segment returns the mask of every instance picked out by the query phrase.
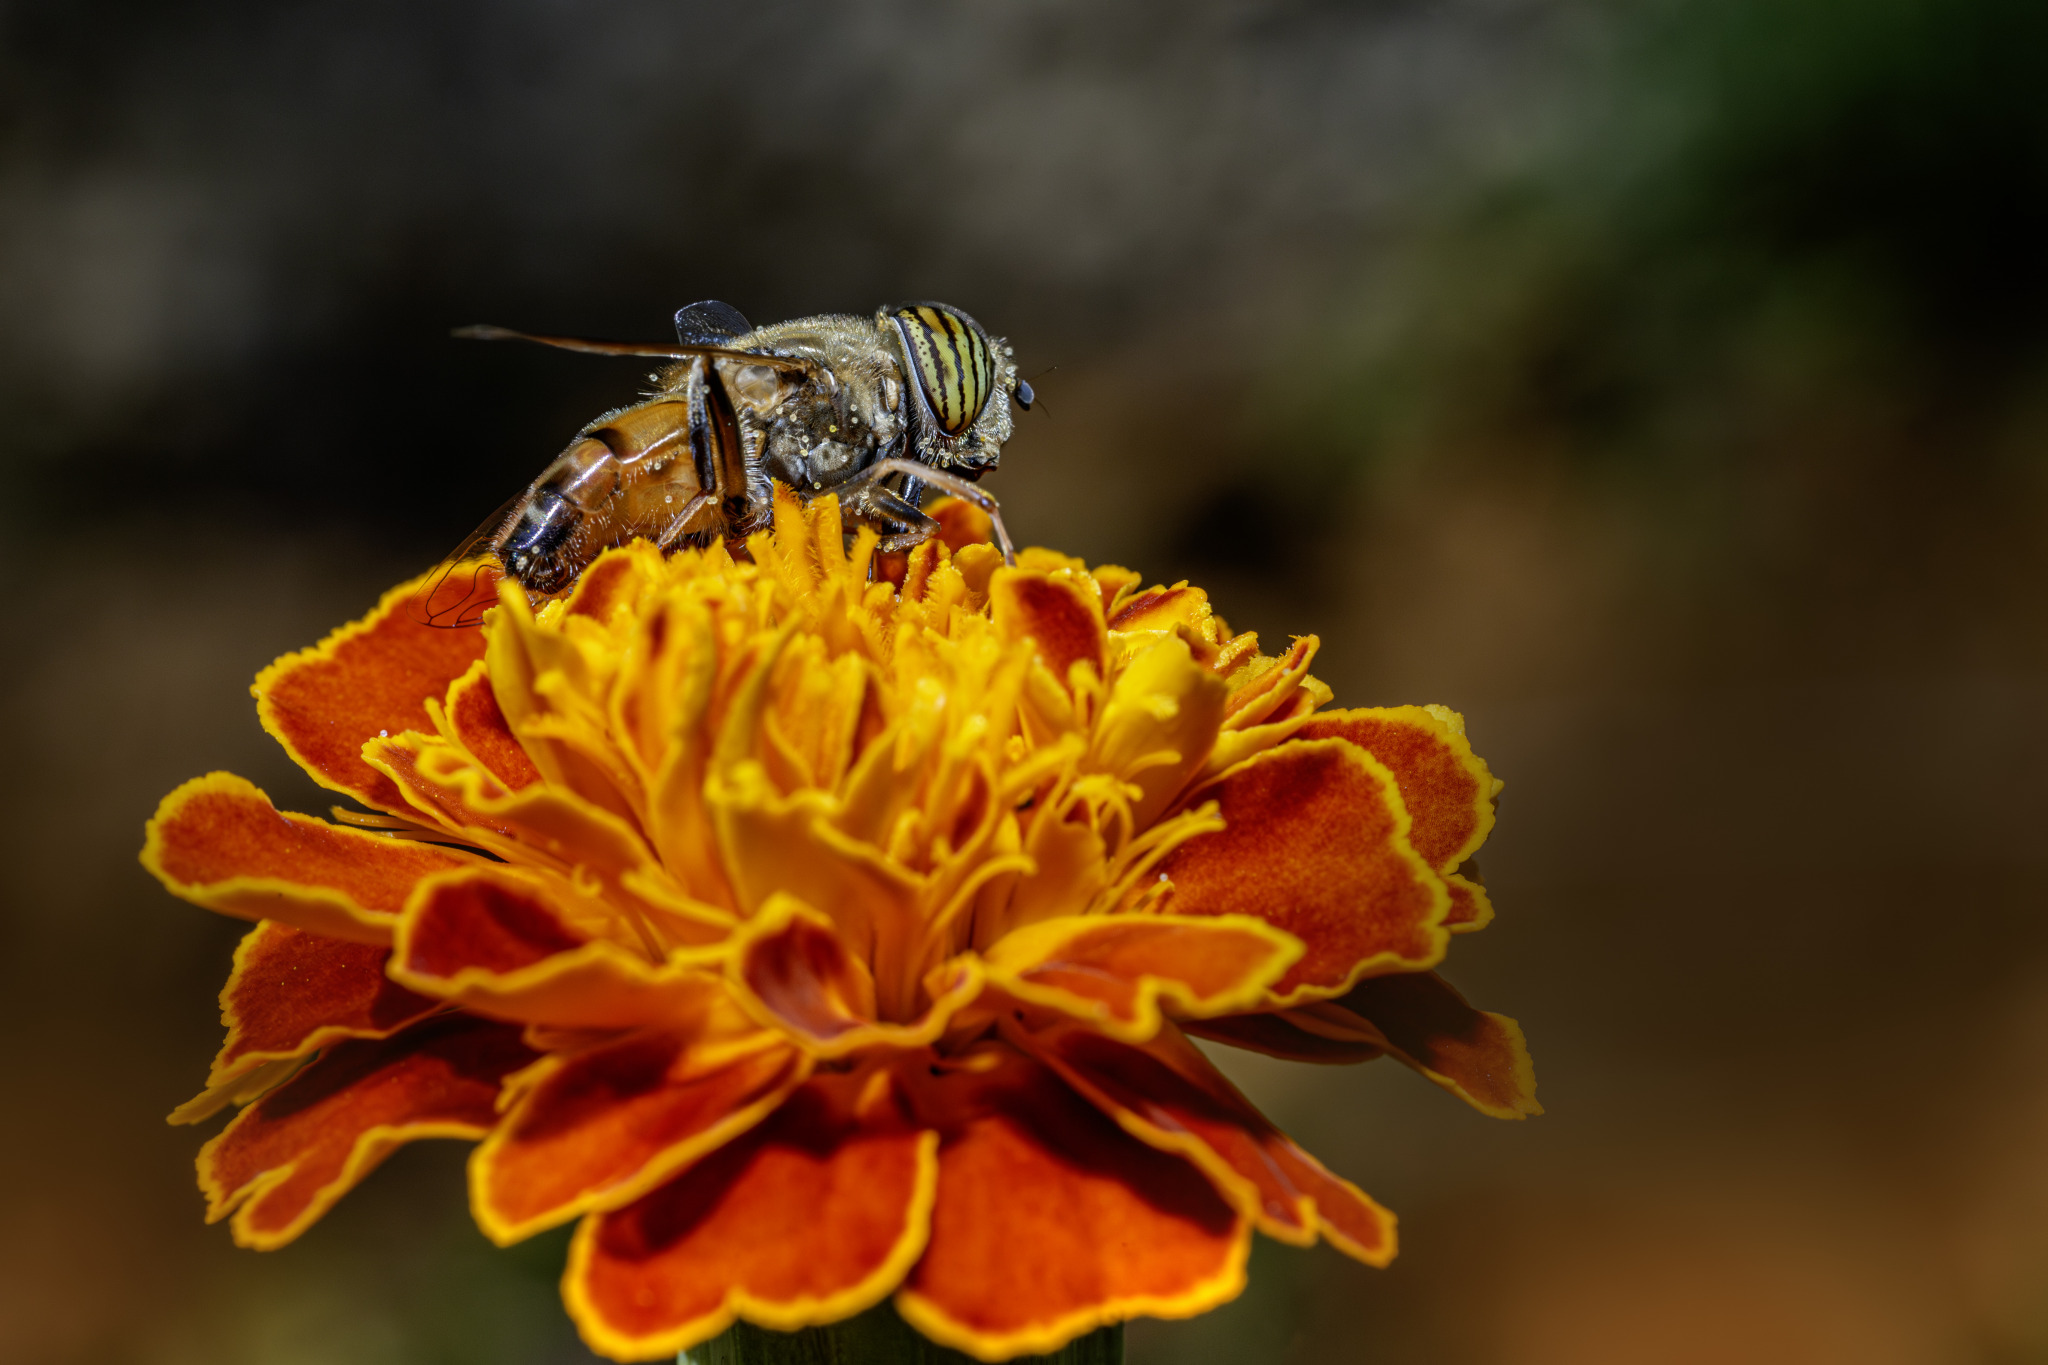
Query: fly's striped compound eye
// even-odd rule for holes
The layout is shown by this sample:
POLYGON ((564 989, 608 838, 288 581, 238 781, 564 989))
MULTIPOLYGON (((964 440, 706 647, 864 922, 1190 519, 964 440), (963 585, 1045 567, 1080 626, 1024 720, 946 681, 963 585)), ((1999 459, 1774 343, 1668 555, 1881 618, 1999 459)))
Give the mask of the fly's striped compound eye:
POLYGON ((966 431, 984 409, 995 386, 995 367, 988 340, 976 323, 958 311, 941 304, 915 304, 899 307, 893 314, 926 405, 943 434, 954 438, 966 431))

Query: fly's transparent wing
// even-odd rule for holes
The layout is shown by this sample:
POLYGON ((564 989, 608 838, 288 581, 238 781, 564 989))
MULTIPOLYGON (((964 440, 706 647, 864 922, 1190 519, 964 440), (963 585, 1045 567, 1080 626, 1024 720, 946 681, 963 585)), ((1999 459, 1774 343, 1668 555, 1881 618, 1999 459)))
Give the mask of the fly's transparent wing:
POLYGON ((505 575, 492 549, 503 528, 517 515, 526 497, 523 492, 500 507, 435 567, 408 601, 408 615, 416 622, 434 628, 460 629, 478 626, 485 611, 497 602, 497 584, 505 575))
POLYGON ((687 345, 716 346, 752 330, 752 325, 736 308, 719 300, 703 300, 678 310, 674 319, 679 341, 687 345))

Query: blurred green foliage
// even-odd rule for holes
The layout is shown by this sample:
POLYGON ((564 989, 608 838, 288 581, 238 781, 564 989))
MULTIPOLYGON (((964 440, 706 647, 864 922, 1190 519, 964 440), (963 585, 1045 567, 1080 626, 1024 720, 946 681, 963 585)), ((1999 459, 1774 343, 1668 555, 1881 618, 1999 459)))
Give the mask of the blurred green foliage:
POLYGON ((1916 459, 1949 465, 2041 454, 2048 368, 2048 7, 2028 0, 1676 0, 1605 9, 1561 114, 1412 221, 1408 246, 1381 260, 1347 295, 1317 359, 1280 387, 1290 412, 1312 414, 1301 447, 1376 462, 1465 451, 1555 451, 1609 469, 1687 470, 1837 439, 1862 448, 1907 447, 1916 459), (1348 395, 1348 402, 1307 402, 1311 389, 1348 395))
POLYGON ((203 1294, 159 1328, 147 1358, 154 1365, 363 1365, 562 1365, 591 1360, 561 1309, 555 1288, 564 1264, 570 1229, 564 1227, 506 1250, 492 1246, 476 1231, 460 1204, 462 1148, 432 1142, 401 1153, 371 1186, 345 1202, 291 1254, 243 1258, 217 1296, 203 1294))

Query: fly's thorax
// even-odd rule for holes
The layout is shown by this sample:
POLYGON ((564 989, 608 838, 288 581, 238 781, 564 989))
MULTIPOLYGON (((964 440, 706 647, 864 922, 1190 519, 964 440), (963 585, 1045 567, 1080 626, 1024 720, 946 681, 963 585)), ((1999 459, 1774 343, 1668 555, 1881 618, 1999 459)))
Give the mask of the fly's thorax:
POLYGON ((871 458, 876 442, 872 425, 848 399, 842 384, 829 391, 818 385, 806 384, 769 409, 742 411, 740 418, 743 429, 749 429, 762 468, 772 477, 800 489, 824 488, 851 475, 871 458))
POLYGON ((717 365, 745 437, 750 456, 766 474, 799 489, 821 492, 857 474, 900 437, 905 426, 904 381, 895 357, 884 349, 864 318, 828 317, 775 325, 733 339, 732 346, 803 358, 816 364, 812 373, 722 358, 717 365))

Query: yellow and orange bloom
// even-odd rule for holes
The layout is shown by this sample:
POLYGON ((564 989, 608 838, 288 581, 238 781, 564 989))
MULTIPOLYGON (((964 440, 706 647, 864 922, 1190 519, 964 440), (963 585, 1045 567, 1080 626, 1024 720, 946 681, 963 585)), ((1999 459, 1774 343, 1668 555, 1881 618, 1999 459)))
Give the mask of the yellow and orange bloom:
POLYGON ((1393 1216, 1288 1140, 1233 1089, 1190 1036, 1315 1062, 1395 1056, 1491 1115, 1536 1113, 1529 1060, 1514 1022, 1472 1009, 1433 972, 1453 934, 1482 927, 1492 909, 1463 867, 1491 829, 1497 784, 1445 709, 1331 710, 1305 638, 1275 657, 1227 630, 1195 587, 1141 589, 1136 575, 1032 550, 1009 568, 984 544, 920 546, 894 581, 872 572, 873 534, 846 541, 834 500, 783 497, 747 562, 717 547, 665 556, 643 542, 606 553, 564 598, 535 604, 508 583, 480 630, 432 630, 412 620, 401 585, 366 618, 264 671, 254 687, 264 725, 316 780, 375 813, 281 814, 246 780, 210 773, 169 795, 150 824, 143 862, 180 897, 254 922, 221 997, 228 1034, 203 1091, 173 1121, 243 1106, 198 1160, 210 1212, 252 1248, 288 1243, 396 1146, 418 1137, 467 1137, 475 1219, 500 1243, 579 1219, 562 1290, 591 1346, 621 1361, 669 1357, 742 1319, 783 1330, 844 1319, 886 1298, 926 1336, 990 1361, 1043 1350, 1130 1315, 1191 1316, 1240 1291, 1251 1230, 1384 1264, 1394 1253, 1393 1216))

